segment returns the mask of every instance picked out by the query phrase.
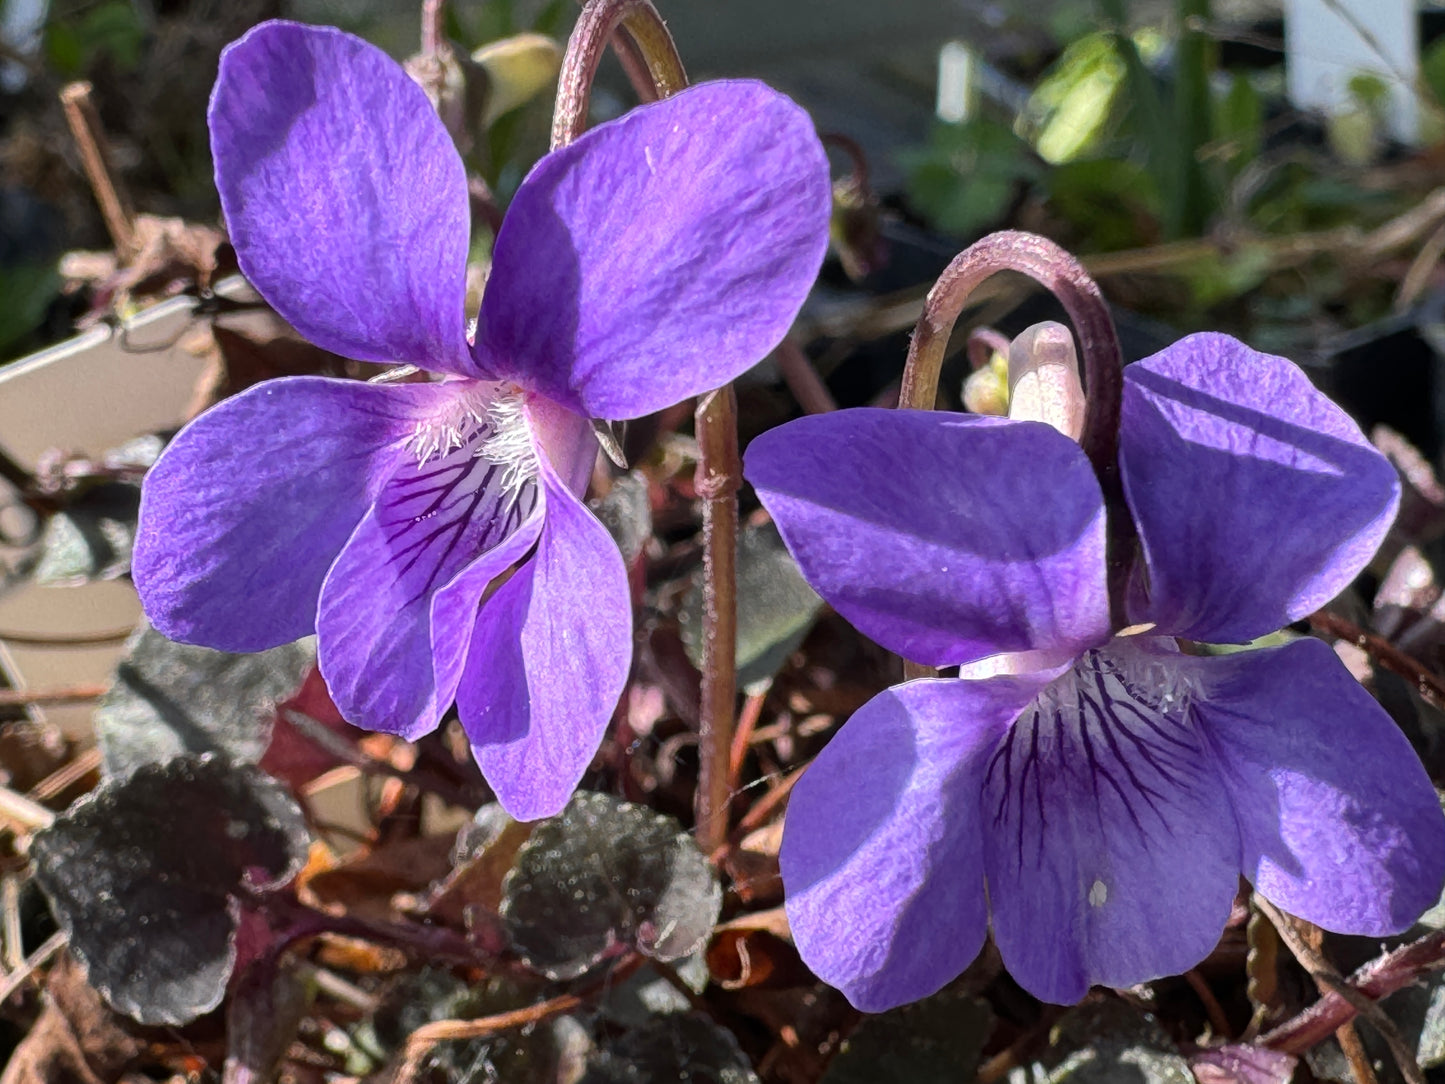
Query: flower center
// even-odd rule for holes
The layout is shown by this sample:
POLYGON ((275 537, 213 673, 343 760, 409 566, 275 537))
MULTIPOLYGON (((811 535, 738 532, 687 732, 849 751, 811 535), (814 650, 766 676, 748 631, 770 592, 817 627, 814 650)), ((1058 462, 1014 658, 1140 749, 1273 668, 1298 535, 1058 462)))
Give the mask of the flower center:
POLYGON ((439 414, 417 423, 405 444, 421 468, 433 459, 442 460, 463 449, 468 449, 472 456, 502 468, 501 486, 513 495, 538 476, 539 470, 531 432, 525 412, 522 392, 515 385, 475 381, 457 382, 457 393, 439 414))
POLYGON ((1034 709, 1051 715, 1056 712, 1078 716, 1090 704, 1108 705, 1133 703, 1153 713, 1175 720, 1183 720, 1197 691, 1179 667, 1173 666, 1171 656, 1137 648, 1129 642, 1116 639, 1103 647, 1087 651, 1072 668, 1044 689, 1035 702, 1034 709))

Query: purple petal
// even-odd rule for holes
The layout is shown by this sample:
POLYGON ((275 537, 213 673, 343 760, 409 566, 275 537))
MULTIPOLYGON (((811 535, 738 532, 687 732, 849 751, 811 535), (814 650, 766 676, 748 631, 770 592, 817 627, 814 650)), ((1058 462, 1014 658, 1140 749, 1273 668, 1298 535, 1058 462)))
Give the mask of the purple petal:
POLYGON ((482 607, 457 695, 459 713, 481 770, 507 813, 525 822, 561 811, 593 758, 625 684, 631 665, 632 628, 629 590, 622 557, 608 532, 560 481, 549 464, 543 464, 546 520, 535 554, 482 607))
POLYGON ((1197 708, 1233 803, 1243 843, 1243 872, 1263 895, 1291 913, 1335 932, 1379 936, 1401 932, 1438 900, 1445 875, 1445 823, 1434 788, 1401 731, 1323 642, 1304 638, 1281 647, 1185 662, 1204 695, 1197 708))
POLYGON ((986 928, 979 793, 988 762, 1010 723, 1048 679, 1038 676, 977 681, 918 680, 880 693, 856 712, 811 764, 791 794, 780 855, 788 919, 796 945, 810 967, 863 1011, 881 1011, 928 996, 963 971, 981 948, 986 928))
POLYGON ((326 572, 389 475, 406 456, 401 447, 419 420, 430 415, 448 394, 437 384, 376 385, 315 377, 295 377, 263 382, 207 411, 180 432, 145 478, 132 570, 146 613, 156 628, 170 638, 236 652, 260 651, 315 631, 317 601, 326 572))
POLYGON ((261 24, 223 52, 208 115, 217 186, 241 269, 272 306, 312 342, 344 356, 371 361, 407 361, 427 369, 476 375, 465 338, 465 266, 470 228, 466 174, 450 138, 423 91, 382 50, 338 30, 277 21, 261 24))
POLYGON ((1367 563, 1394 517, 1400 491, 1394 468, 1365 439, 1352 419, 1317 391, 1293 362, 1257 352, 1222 334, 1197 334, 1126 368, 1120 439, 1120 464, 1126 495, 1137 524, 1147 571, 1147 599, 1136 593, 1130 617, 1157 623, 1161 632, 1202 641, 1243 642, 1279 628, 1315 610, 1342 590, 1367 563))
POLYGON ((1069 656, 1109 638, 1104 555, 1104 514, 1100 488, 1079 446, 1043 424, 925 412, 857 409, 803 418, 762 434, 747 449, 744 469, 811 585, 850 622, 884 646, 918 662, 938 666, 962 663, 1007 651, 1053 650, 1069 656))
POLYGON ((985 859, 995 939, 1004 963, 1019 984, 1042 1000, 1067 1004, 1081 999, 1091 984, 1125 986, 1191 968, 1217 944, 1238 886, 1239 837, 1205 745, 1169 672, 1174 657, 1117 640, 1104 650, 1089 652, 1021 717, 991 762, 984 787, 985 859))
POLYGON ((505 467, 484 458, 470 442, 418 467, 414 461, 401 469, 389 482, 342 550, 322 587, 317 624, 319 665, 342 716, 356 725, 412 738, 433 730, 451 700, 465 647, 466 625, 488 581, 523 555, 541 529, 542 510, 534 481, 515 488, 505 484, 505 467), (435 615, 442 650, 434 662, 432 627, 435 615), (434 597, 465 571, 461 581, 434 601, 434 597))
POLYGON ((705 83, 601 126, 539 162, 516 194, 499 233, 477 333, 478 363, 585 415, 609 418, 636 418, 725 383, 752 366, 782 339, 806 296, 826 249, 831 200, 827 161, 808 116, 790 100, 757 82, 705 83))

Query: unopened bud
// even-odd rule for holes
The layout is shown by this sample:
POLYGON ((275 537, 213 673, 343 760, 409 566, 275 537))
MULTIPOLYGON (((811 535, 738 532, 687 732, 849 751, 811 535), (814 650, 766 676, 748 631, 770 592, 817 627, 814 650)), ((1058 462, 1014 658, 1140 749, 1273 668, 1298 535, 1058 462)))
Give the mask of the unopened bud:
POLYGON ((1009 414, 1008 361, 1002 354, 994 353, 985 364, 968 376, 964 383, 962 396, 964 405, 969 412, 982 415, 1003 416, 1009 414))
POLYGON ((480 119, 483 128, 489 127, 499 117, 548 89, 560 70, 562 58, 561 47, 552 38, 536 33, 523 33, 486 44, 472 53, 471 60, 486 73, 487 91, 480 119))
POLYGON ((1077 350, 1070 330, 1060 323, 1049 321, 1031 326, 1012 341, 1009 353, 1009 418, 1042 421, 1077 441, 1083 432, 1085 413, 1085 400, 1079 374, 1077 350))

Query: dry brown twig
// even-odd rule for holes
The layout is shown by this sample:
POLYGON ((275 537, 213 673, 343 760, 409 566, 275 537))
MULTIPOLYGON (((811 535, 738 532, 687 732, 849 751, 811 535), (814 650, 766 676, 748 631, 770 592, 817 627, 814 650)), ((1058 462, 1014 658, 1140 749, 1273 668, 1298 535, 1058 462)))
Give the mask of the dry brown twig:
POLYGON ((111 164, 108 144, 91 96, 91 83, 81 81, 68 84, 61 90, 60 99, 88 179, 122 264, 127 263, 136 255, 135 216, 131 203, 123 187, 117 179, 111 164))
POLYGON ((642 966, 646 958, 635 952, 625 956, 603 976, 580 991, 561 995, 521 1009, 468 1020, 459 1019, 435 1021, 416 1030, 407 1040, 403 1058, 393 1078, 393 1084, 414 1084, 426 1054, 438 1043, 491 1037, 506 1031, 519 1029, 586 1006, 591 995, 613 983, 623 981, 642 966))
POLYGON ((1411 683, 1423 698, 1437 708, 1445 710, 1445 681, 1428 668, 1392 644, 1385 638, 1362 628, 1338 614, 1322 610, 1306 617, 1312 629, 1354 644, 1366 652, 1374 663, 1411 683))
MULTIPOLYGON (((1316 928, 1281 911, 1266 899, 1256 894, 1253 902, 1269 919, 1296 958, 1316 981, 1322 994, 1332 993, 1345 1001, 1355 1012, 1369 1021, 1386 1042, 1407 1084, 1427 1084, 1424 1074, 1398 1028, 1373 999, 1347 982, 1317 948, 1306 940, 1303 930, 1316 928)), ((1350 1020, 1345 1018, 1336 1026, 1336 1034, 1350 1064, 1358 1084, 1375 1084, 1375 1076, 1350 1020)))

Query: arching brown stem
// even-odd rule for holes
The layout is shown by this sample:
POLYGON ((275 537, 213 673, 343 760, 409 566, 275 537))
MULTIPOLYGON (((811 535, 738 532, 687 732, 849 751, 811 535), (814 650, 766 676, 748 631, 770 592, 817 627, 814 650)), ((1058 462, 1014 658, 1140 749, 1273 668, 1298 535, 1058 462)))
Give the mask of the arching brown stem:
POLYGON ((612 42, 640 98, 645 101, 668 97, 689 85, 685 70, 669 32, 650 0, 589 0, 580 14, 570 37, 560 75, 551 138, 552 149, 569 144, 585 129, 592 82, 607 45, 612 42), (614 36, 620 28, 624 33, 614 42, 614 36))

